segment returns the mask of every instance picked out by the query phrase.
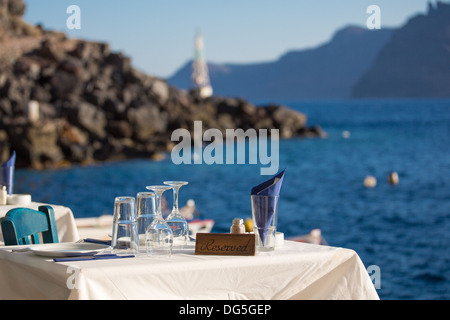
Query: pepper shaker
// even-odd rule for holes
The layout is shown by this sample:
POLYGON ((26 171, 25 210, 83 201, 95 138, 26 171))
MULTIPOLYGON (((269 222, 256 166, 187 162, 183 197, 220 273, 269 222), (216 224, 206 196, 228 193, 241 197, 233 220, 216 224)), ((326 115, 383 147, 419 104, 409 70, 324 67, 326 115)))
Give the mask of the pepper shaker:
POLYGON ((245 232, 245 228, 243 219, 239 218, 234 218, 236 219, 233 219, 232 225, 230 229, 230 233, 233 234, 244 234, 245 232))

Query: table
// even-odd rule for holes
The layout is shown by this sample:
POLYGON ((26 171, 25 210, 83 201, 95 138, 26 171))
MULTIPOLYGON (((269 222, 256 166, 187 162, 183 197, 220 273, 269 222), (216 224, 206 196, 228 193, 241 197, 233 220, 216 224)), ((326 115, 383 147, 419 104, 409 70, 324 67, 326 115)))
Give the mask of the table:
MULTIPOLYGON (((39 206, 44 205, 50 205, 54 210, 58 234, 58 238, 60 242, 73 242, 79 240, 79 236, 78 231, 72 210, 69 208, 64 206, 58 205, 41 203, 37 202, 31 202, 28 206, 5 205, 0 205, 0 219, 4 217, 7 213, 10 210, 17 207, 25 207, 37 210, 39 206)), ((2 232, 0 227, 0 245, 4 245, 2 232)))
POLYGON ((10 252, 7 247, 0 248, 0 299, 95 299, 108 300, 136 299, 171 300, 184 299, 209 300, 249 299, 253 300, 322 299, 380 299, 362 262, 355 251, 347 249, 315 245, 290 241, 285 241, 283 246, 270 253, 259 253, 255 256, 202 256, 194 254, 194 248, 174 252, 171 257, 149 257, 144 254, 134 258, 56 263, 52 259, 38 256, 31 252, 10 252))

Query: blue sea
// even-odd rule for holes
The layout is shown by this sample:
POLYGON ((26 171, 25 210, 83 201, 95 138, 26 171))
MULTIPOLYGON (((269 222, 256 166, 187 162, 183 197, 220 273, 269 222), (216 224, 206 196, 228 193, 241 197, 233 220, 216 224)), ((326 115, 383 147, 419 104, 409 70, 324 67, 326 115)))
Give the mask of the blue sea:
MULTIPOLYGON (((350 248, 358 253, 366 267, 374 265, 380 269, 380 287, 377 291, 381 299, 450 299, 450 100, 337 100, 333 101, 276 101, 307 114, 309 125, 319 125, 329 134, 327 139, 309 139, 299 138, 280 141, 279 149, 280 170, 287 168, 280 199, 278 228, 287 238, 306 234, 314 228, 320 228, 325 239, 332 246, 350 248), (373 188, 364 188, 363 181, 368 174, 377 178, 377 185, 373 188), (387 182, 388 173, 393 171, 399 174, 399 185, 393 186, 387 182), (345 131, 350 134, 346 137, 342 136, 345 131)), ((261 165, 174 165, 169 154, 165 161, 136 160, 83 167, 47 171, 17 170, 14 193, 31 193, 34 201, 65 205, 73 210, 75 217, 87 217, 112 214, 114 197, 121 195, 132 195, 145 190, 146 185, 161 184, 165 180, 187 180, 190 184, 180 189, 180 205, 193 198, 201 214, 216 221, 213 232, 228 232, 233 218, 238 217, 246 218, 251 216, 250 189, 268 178, 260 175, 261 165)), ((171 202, 171 193, 166 196, 171 202)))

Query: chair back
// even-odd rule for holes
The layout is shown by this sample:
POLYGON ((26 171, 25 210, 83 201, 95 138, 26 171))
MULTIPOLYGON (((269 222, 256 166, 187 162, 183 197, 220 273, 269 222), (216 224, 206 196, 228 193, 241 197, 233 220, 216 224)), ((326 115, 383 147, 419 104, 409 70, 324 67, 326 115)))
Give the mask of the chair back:
POLYGON ((40 243, 39 234, 41 234, 43 243, 58 243, 57 231, 53 208, 50 206, 39 206, 39 211, 27 208, 19 208, 11 209, 1 221, 1 226, 5 245, 15 245, 36 244, 40 243))

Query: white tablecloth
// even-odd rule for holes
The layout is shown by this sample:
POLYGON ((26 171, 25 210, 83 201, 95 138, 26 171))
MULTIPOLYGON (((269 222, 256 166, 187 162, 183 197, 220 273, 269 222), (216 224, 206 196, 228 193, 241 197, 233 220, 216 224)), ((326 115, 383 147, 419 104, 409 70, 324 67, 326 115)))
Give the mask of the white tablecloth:
POLYGON ((218 256, 206 256, 194 255, 194 249, 176 252, 169 258, 140 256, 133 258, 62 263, 56 263, 50 258, 39 257, 30 252, 25 253, 11 252, 4 248, 0 249, 0 298, 5 299, 192 299, 202 300, 245 299, 257 300, 280 299, 378 299, 377 293, 364 266, 359 257, 353 250, 286 241, 282 247, 271 253, 258 254, 250 257, 218 256))
MULTIPOLYGON (((17 207, 25 207, 37 210, 39 206, 44 205, 50 205, 54 210, 58 234, 58 238, 60 242, 73 242, 79 240, 79 236, 75 220, 72 212, 70 208, 64 206, 34 202, 30 202, 32 203, 26 206, 4 205, 0 205, 0 219, 4 217, 7 213, 10 210, 17 207)), ((4 245, 3 239, 3 235, 0 227, 0 245, 4 245)))

